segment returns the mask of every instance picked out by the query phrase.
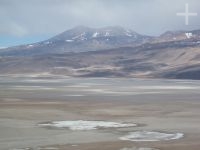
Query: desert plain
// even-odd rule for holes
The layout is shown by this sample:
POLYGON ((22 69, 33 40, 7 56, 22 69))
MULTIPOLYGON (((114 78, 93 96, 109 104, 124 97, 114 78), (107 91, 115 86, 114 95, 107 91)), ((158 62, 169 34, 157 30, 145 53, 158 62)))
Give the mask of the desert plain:
POLYGON ((134 79, 116 78, 77 78, 55 77, 38 77, 2 76, 0 79, 0 149, 3 150, 200 150, 200 82, 191 80, 134 79), (131 140, 122 138, 134 133, 143 133, 141 132, 152 133, 150 132, 176 135, 180 134, 183 136, 168 138, 161 138, 157 135, 158 140, 151 140, 151 134, 149 135, 148 140, 141 136, 131 140), (97 125, 90 130, 92 121, 100 122, 128 124, 132 124, 134 126, 114 127, 106 127, 97 125), (59 122, 61 121, 76 122, 69 126, 52 126, 55 121, 59 122), (89 124, 82 127, 80 123, 84 121, 89 124))

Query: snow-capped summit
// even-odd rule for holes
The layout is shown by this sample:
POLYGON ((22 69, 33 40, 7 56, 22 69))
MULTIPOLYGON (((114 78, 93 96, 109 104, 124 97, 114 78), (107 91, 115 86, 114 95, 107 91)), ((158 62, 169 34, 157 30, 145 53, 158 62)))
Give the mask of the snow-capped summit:
POLYGON ((78 52, 89 51, 102 50, 124 46, 134 46, 139 45, 147 41, 150 37, 148 36, 141 35, 129 29, 125 29, 121 27, 117 26, 112 26, 101 28, 91 28, 83 26, 77 26, 58 35, 41 43, 37 44, 37 46, 41 49, 46 49, 41 52, 47 51, 58 52, 78 52))
POLYGON ((5 53, 11 55, 37 55, 42 54, 57 53, 78 52, 94 51, 99 50, 103 50, 122 47, 125 46, 137 46, 142 44, 148 41, 151 37, 143 35, 141 35, 129 29, 127 29, 117 26, 111 26, 100 28, 91 28, 83 26, 78 26, 73 28, 55 36, 54 37, 44 41, 27 45, 23 45, 14 47, 13 48, 9 48, 9 51, 5 53))
POLYGON ((114 26, 101 28, 90 28, 82 26, 79 26, 64 32, 60 34, 53 38, 52 39, 52 40, 61 41, 70 41, 70 43, 73 39, 73 42, 85 41, 94 40, 94 39, 99 40, 104 38, 108 39, 109 38, 125 38, 137 40, 137 38, 139 38, 143 37, 143 36, 129 29, 125 29, 121 27, 114 26))

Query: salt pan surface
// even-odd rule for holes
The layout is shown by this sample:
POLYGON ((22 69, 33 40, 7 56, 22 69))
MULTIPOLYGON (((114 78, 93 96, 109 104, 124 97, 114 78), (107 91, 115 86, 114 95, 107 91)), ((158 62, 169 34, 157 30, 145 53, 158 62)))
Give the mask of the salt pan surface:
POLYGON ((166 141, 170 140, 174 140, 179 139, 183 137, 183 133, 166 133, 156 132, 142 131, 139 131, 135 132, 130 132, 129 135, 127 135, 119 138, 122 140, 135 141, 159 141, 166 140, 164 141, 168 140, 166 141))
POLYGON ((100 128, 117 128, 128 127, 132 127, 137 126, 136 124, 126 123, 107 122, 103 121, 88 121, 78 120, 76 121, 55 121, 50 123, 38 124, 41 126, 46 127, 50 127, 65 128, 69 128, 71 130, 92 130, 100 128))

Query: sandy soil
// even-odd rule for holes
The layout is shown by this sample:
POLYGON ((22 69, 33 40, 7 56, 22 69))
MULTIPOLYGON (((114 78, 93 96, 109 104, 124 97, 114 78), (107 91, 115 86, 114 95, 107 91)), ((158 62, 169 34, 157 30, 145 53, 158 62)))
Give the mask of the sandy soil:
POLYGON ((141 101, 123 100, 83 100, 78 100, 71 101, 51 100, 52 101, 44 100, 9 99, 0 99, 0 150, 19 150, 23 148, 38 150, 45 150, 43 149, 51 150, 55 149, 64 150, 120 150, 124 148, 131 148, 134 150, 141 147, 147 147, 156 148, 162 150, 200 150, 200 101, 196 100, 191 101, 183 100, 178 100, 168 99, 160 101, 156 100, 141 101), (52 121, 60 121, 62 120, 98 120, 119 122, 138 123, 139 127, 101 129, 88 131, 72 131, 67 129, 47 128, 38 127, 38 123, 52 121), (119 137, 123 136, 133 131, 141 131, 139 130, 155 131, 159 131, 173 133, 178 133, 176 132, 184 133, 184 138, 178 140, 154 142, 142 142, 120 141, 119 137))

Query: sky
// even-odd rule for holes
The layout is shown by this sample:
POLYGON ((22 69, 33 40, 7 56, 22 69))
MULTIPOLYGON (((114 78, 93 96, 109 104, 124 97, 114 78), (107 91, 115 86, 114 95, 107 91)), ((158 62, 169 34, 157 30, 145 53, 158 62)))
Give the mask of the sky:
POLYGON ((108 26, 121 26, 125 28, 131 29, 141 34, 152 35, 156 36, 170 30, 189 30, 200 29, 200 0, 0 0, 0 48, 5 47, 22 44, 26 44, 47 39, 55 35, 79 25, 97 28, 108 26), (193 13, 193 12, 198 14, 198 16, 193 16, 189 18, 189 25, 185 25, 185 17, 175 15, 180 12, 185 12, 185 4, 189 3, 189 11, 193 13))

